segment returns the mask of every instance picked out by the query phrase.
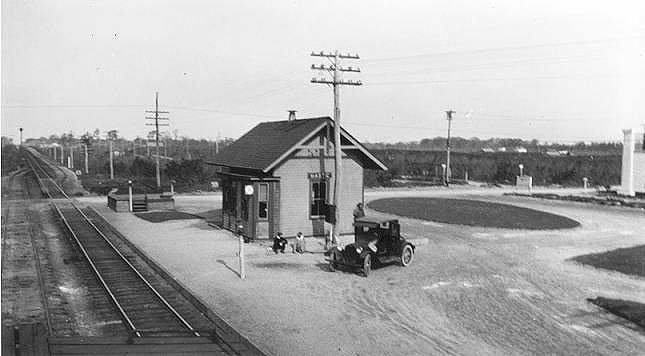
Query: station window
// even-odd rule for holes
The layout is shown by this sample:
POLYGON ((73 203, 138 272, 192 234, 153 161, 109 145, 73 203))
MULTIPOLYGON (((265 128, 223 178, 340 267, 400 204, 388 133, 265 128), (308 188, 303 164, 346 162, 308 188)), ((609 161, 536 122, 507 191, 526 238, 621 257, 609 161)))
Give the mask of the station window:
POLYGON ((237 215, 237 205, 238 185, 236 182, 232 182, 228 187, 224 188, 224 195, 225 193, 224 202, 225 206, 223 206, 224 210, 228 212, 231 215, 237 215))
POLYGON ((269 187, 267 183, 263 183, 258 185, 258 217, 261 219, 268 219, 268 193, 269 187))
POLYGON ((328 199, 328 184, 326 179, 310 179, 310 218, 319 218, 325 216, 325 210, 328 199))

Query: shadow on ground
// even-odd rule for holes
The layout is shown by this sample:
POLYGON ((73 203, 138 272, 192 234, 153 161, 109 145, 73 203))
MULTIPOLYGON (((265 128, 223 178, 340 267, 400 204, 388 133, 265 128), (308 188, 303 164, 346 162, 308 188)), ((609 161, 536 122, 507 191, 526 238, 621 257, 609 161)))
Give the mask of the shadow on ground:
POLYGON ((628 320, 637 325, 645 331, 645 304, 619 299, 614 299, 602 297, 598 297, 594 299, 590 298, 586 300, 609 312, 624 319, 628 320))
POLYGON ((627 248, 621 248, 604 252, 584 255, 573 257, 572 260, 584 264, 603 269, 612 270, 623 273, 638 276, 645 277, 645 245, 638 245, 627 248))

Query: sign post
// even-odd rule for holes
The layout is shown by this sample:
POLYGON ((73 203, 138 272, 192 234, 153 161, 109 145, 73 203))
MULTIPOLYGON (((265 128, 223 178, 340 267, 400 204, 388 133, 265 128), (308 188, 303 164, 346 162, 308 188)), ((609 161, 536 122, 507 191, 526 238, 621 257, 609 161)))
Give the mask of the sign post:
POLYGON ((240 277, 243 281, 244 280, 246 276, 245 268, 244 249, 243 224, 238 224, 237 228, 237 232, 239 239, 239 267, 240 277))
POLYGON ((132 212, 133 212, 133 197, 132 180, 128 180, 128 185, 129 211, 132 212))
MULTIPOLYGON (((237 226, 237 232, 239 240, 239 264, 240 278, 243 280, 246 276, 245 267, 244 246, 245 240, 243 232, 244 227, 238 219, 237 226)), ((245 185, 244 192, 246 196, 253 196, 254 192, 254 188, 253 185, 245 185)), ((244 199, 248 199, 245 196, 244 199)))

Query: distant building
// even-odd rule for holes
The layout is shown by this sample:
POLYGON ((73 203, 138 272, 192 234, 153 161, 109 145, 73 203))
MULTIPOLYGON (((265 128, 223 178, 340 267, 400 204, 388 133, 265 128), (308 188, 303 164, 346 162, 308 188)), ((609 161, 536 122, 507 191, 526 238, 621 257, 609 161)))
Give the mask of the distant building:
POLYGON ((645 136, 642 141, 637 140, 632 129, 623 130, 624 135, 622 159, 621 178, 621 185, 618 193, 625 195, 633 196, 637 193, 645 193, 645 136))
POLYGON ((514 150, 514 152, 521 153, 526 153, 529 151, 524 147, 523 147, 519 146, 521 147, 516 147, 512 150, 514 150))
POLYGON ((482 152, 485 152, 490 153, 495 152, 495 149, 493 148, 482 148, 482 152))
MULTIPOLYGON (((333 204, 334 162, 334 122, 328 117, 315 118, 261 123, 220 152, 209 164, 214 165, 222 182, 223 197, 221 226, 234 232, 239 224, 243 225, 243 235, 253 238, 272 238, 278 231, 287 236, 295 236, 298 231, 308 236, 322 236, 328 234, 330 225, 324 222, 330 217, 329 204, 333 204)), ((343 129, 341 133, 342 153, 342 181, 339 234, 352 233, 353 211, 357 203, 363 203, 363 169, 388 170, 385 166, 360 143, 343 129)))
POLYGON ((561 156, 570 156, 571 154, 569 151, 565 150, 554 150, 550 149, 545 152, 545 154, 556 157, 561 156))

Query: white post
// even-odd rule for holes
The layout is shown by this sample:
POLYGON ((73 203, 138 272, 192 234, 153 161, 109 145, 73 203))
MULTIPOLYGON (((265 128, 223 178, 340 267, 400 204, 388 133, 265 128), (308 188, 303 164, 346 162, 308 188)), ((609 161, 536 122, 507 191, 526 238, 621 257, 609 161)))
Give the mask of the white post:
POLYGON ((587 177, 583 177, 583 187, 585 191, 588 189, 588 179, 587 177))
POLYGON ((245 270, 244 249, 244 239, 242 231, 243 227, 243 225, 238 225, 239 246, 239 265, 240 277, 243 281, 244 280, 246 276, 245 270))
POLYGON ((519 164, 518 166, 520 171, 520 177, 524 176, 523 175, 523 168, 524 168, 523 164, 519 164))
POLYGON ((130 179, 128 182, 129 206, 129 211, 132 212, 133 212, 133 195, 132 182, 130 179))
POLYGON ((444 180, 444 184, 447 184, 447 165, 445 164, 441 164, 442 170, 442 176, 444 180))
POLYGON ((634 160, 634 137, 632 128, 623 130, 624 135, 623 148, 622 160, 621 179, 621 194, 629 196, 634 196, 635 192, 633 188, 634 160))

